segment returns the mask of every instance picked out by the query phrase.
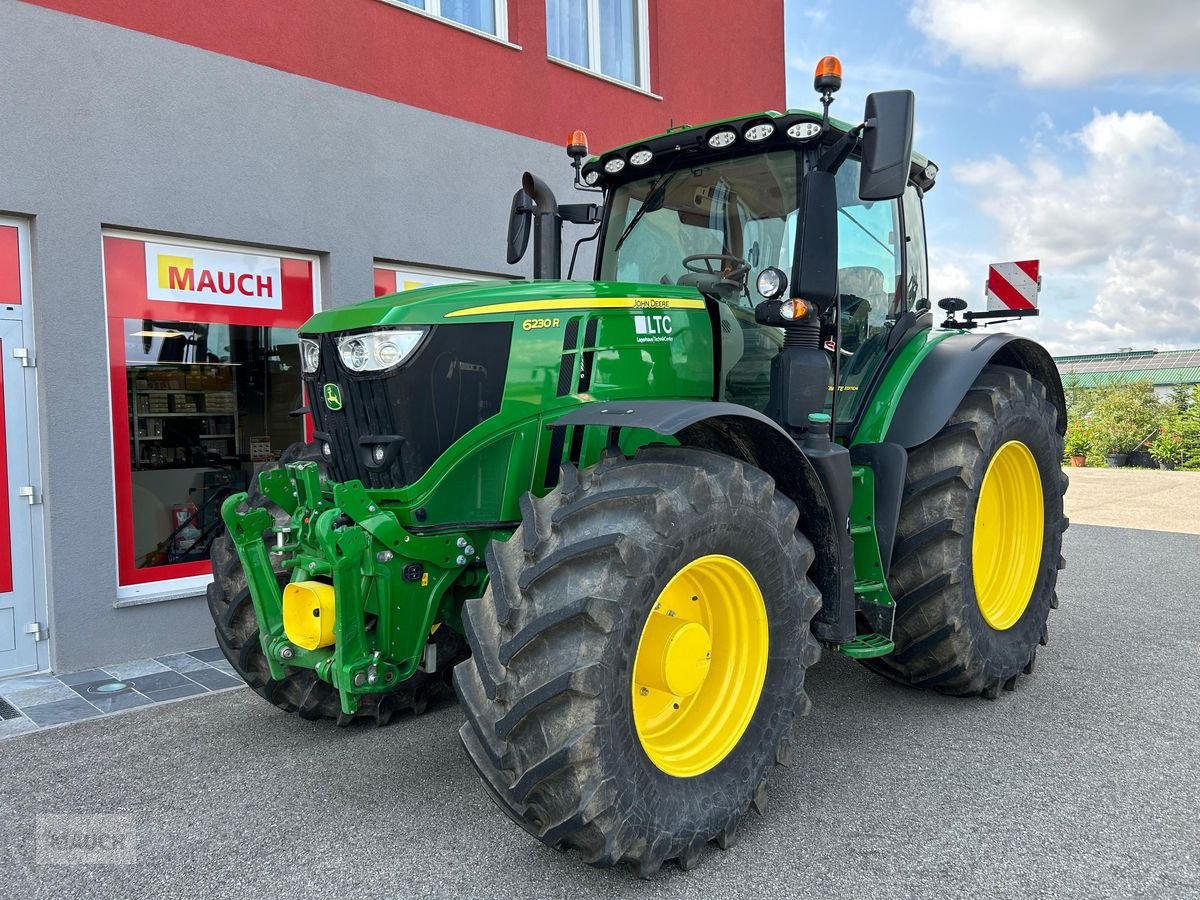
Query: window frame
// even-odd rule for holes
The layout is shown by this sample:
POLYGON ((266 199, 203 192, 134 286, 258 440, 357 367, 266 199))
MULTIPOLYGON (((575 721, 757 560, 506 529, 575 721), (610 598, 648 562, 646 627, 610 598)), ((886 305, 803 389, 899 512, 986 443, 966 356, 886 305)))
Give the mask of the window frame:
POLYGON ((635 60, 638 80, 631 82, 602 72, 602 50, 600 36, 600 0, 587 0, 587 64, 583 65, 550 54, 547 34, 547 58, 553 62, 611 82, 615 84, 647 93, 651 93, 650 61, 649 0, 635 0, 635 31, 636 43, 635 60))
POLYGON ((389 277, 394 281, 396 275, 409 275, 428 280, 418 286, 423 287, 479 281, 492 281, 511 280, 514 276, 481 271, 430 266, 430 265, 402 263, 376 258, 373 262, 374 294, 376 298, 402 292, 411 288, 400 288, 395 284, 391 285, 399 289, 390 291, 386 282, 389 277))
POLYGON ((442 0, 424 0, 426 8, 423 9, 400 0, 379 0, 386 4, 448 25, 488 39, 511 45, 509 38, 509 0, 492 0, 496 29, 495 34, 461 22, 443 15, 441 11, 442 0))
MULTIPOLYGON (((322 309, 321 258, 315 254, 215 240, 180 237, 162 233, 118 228, 101 228, 100 233, 108 379, 107 392, 111 444, 114 547, 117 607, 195 596, 213 579, 208 562, 185 562, 138 569, 133 552, 132 474, 128 436, 128 404, 123 329, 114 330, 114 322, 131 317, 126 313, 138 306, 149 308, 160 301, 111 296, 109 274, 117 271, 116 265, 110 268, 109 239, 143 244, 156 244, 268 257, 308 264, 312 308, 284 304, 281 309, 236 309, 220 304, 178 302, 179 321, 206 321, 210 324, 242 325, 299 328, 300 323, 322 309), (298 319, 293 327, 274 320, 286 317, 298 319), (300 310, 307 314, 299 320, 300 310)), ((312 423, 305 419, 304 432, 307 438, 312 423)))

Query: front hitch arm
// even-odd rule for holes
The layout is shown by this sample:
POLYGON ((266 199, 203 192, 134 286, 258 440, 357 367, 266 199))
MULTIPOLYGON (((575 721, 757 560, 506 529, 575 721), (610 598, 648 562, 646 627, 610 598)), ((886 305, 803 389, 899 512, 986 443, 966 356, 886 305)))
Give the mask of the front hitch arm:
POLYGON ((247 499, 247 493, 241 492, 231 495, 221 505, 221 516, 240 558, 259 628, 259 639, 273 680, 281 680, 286 676, 285 668, 275 657, 271 647, 283 634, 282 619, 276 614, 282 607, 282 593, 263 536, 275 523, 268 509, 253 508, 243 514, 237 510, 247 499))

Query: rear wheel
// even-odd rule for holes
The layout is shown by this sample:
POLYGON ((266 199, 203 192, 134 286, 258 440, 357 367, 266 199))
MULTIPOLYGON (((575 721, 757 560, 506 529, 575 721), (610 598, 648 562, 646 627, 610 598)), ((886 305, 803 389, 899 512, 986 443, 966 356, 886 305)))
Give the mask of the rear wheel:
POLYGON ((993 365, 984 369, 944 428, 933 439, 910 452, 906 485, 889 584, 897 603, 893 654, 864 662, 871 668, 898 681, 951 694, 996 697, 1002 688, 1013 689, 1019 674, 1032 672, 1038 644, 1046 644, 1048 611, 1058 605, 1055 590, 1061 558, 1062 533, 1068 525, 1061 506, 1068 479, 1060 467, 1064 442, 1057 428, 1057 409, 1047 398, 1044 386, 1024 371, 993 365))
POLYGON ((821 598, 807 577, 813 547, 797 529, 798 511, 766 474, 727 456, 680 448, 648 448, 630 461, 614 453, 583 474, 566 467, 561 486, 543 499, 523 498, 523 523, 509 541, 488 546, 490 586, 484 597, 464 605, 464 626, 473 656, 456 669, 455 682, 467 720, 459 733, 492 798, 515 822, 550 846, 577 849, 586 861, 601 866, 629 860, 646 877, 671 858, 689 867, 710 839, 727 848, 741 816, 752 804, 763 809, 766 779, 775 765, 790 760, 792 720, 808 711, 804 674, 820 653, 808 627, 821 598))
MULTIPOLYGON (((227 658, 253 691, 280 709, 307 719, 331 718, 343 725, 360 719, 385 725, 397 711, 423 712, 431 699, 449 696, 452 666, 465 655, 465 643, 448 628, 439 628, 433 638, 438 647, 439 670, 433 674, 418 672, 390 693, 363 695, 357 712, 348 716, 341 711, 338 692, 309 669, 289 668, 283 680, 273 680, 259 640, 258 623, 241 563, 228 532, 224 532, 213 542, 211 557, 214 579, 207 589, 208 607, 213 618, 218 644, 227 658)), ((317 445, 297 443, 285 450, 275 465, 305 461, 322 462, 317 445)), ((248 492, 247 506, 268 509, 279 523, 285 522, 288 516, 261 493, 255 477, 248 492)), ((281 584, 288 582, 288 576, 279 565, 279 558, 271 555, 281 584)))

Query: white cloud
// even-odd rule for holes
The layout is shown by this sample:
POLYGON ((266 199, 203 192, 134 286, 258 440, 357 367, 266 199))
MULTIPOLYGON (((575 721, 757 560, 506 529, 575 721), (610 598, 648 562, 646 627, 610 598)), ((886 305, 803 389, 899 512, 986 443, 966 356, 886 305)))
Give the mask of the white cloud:
POLYGON ((1124 74, 1158 74, 1200 70, 1200 13, 1194 0, 1142 0, 1134 5, 1125 0, 918 0, 910 13, 910 21, 938 44, 963 58, 966 62, 988 69, 1013 68, 1025 84, 1051 87, 1080 84, 1124 74))
POLYGON ((1200 181, 1191 164, 1200 151, 1186 144, 1167 122, 1152 112, 1098 113, 1067 141, 1083 159, 1082 171, 1068 172, 1059 160, 1036 147, 1023 166, 1001 156, 952 168, 950 174, 971 190, 980 209, 997 224, 1002 239, 998 259, 1041 258, 1044 283, 1042 320, 1035 329, 1057 353, 1111 350, 1120 346, 1159 347, 1200 346, 1200 181))

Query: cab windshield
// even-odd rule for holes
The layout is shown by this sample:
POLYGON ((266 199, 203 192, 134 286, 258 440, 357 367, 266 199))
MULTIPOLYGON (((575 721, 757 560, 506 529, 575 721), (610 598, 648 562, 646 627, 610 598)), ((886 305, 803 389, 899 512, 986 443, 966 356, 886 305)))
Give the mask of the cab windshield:
POLYGON ((744 266, 749 274, 735 278, 742 286, 726 301, 751 309, 755 303, 749 291, 761 269, 775 265, 790 274, 795 235, 799 154, 786 150, 698 165, 684 165, 615 188, 600 265, 600 280, 647 283, 692 284, 708 270, 730 272, 744 266), (683 260, 701 254, 713 261, 693 260, 690 271, 683 260))

